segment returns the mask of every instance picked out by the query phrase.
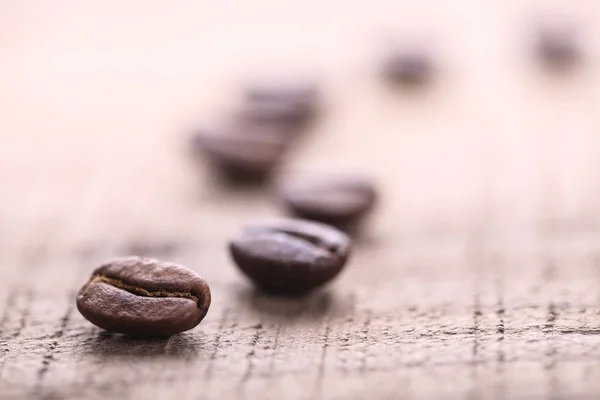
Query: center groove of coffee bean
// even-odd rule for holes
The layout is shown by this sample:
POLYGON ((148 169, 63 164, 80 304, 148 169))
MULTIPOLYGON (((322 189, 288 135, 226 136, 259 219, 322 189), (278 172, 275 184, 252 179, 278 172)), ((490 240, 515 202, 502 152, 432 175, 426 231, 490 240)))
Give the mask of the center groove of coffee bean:
POLYGON ((334 255, 338 252, 339 248, 336 244, 328 244, 324 242, 317 237, 299 232, 293 232, 285 230, 265 229, 266 232, 279 233, 285 234, 295 238, 303 240, 334 255))
POLYGON ((140 287, 127 284, 127 283, 121 280, 101 275, 94 275, 87 285, 98 282, 105 283, 139 296, 148 297, 175 297, 191 299, 200 307, 199 299, 190 293, 184 292, 173 292, 161 290, 155 291, 149 291, 140 287))

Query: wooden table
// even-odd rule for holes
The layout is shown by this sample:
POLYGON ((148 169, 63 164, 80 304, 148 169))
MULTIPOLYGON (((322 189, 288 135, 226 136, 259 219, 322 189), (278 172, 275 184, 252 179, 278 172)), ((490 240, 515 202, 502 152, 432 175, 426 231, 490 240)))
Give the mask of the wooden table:
POLYGON ((599 60, 600 4, 597 0, 562 2, 562 8, 531 0, 393 1, 148 1, 4 0, 0 6, 0 184, 0 399, 93 399, 352 399, 590 399, 600 397, 600 74, 599 60), (286 171, 360 171, 378 178, 383 203, 355 244, 354 256, 344 275, 326 290, 301 300, 270 298, 254 291, 233 267, 226 250, 226 240, 246 222, 283 213, 266 189, 253 190, 222 187, 204 170, 198 170, 186 156, 186 136, 193 123, 216 120, 234 106, 244 80, 289 71, 313 74, 321 80, 326 100, 323 118, 290 155, 286 171), (75 293, 96 266, 111 256, 133 252, 173 260, 200 272, 210 283, 214 301, 206 319, 193 331, 164 340, 137 340, 102 332, 83 319, 74 306, 75 293), (532 59, 528 41, 536 16, 547 11, 562 13, 580 24, 587 62, 564 76, 552 76, 532 59), (390 90, 375 77, 381 41, 394 35, 429 46, 440 68, 432 84, 418 91, 390 90))

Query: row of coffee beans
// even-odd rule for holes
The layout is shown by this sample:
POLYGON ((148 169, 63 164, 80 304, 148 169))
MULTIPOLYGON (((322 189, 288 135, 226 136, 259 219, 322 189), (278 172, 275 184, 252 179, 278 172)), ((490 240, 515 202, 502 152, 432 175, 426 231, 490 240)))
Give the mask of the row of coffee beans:
MULTIPOLYGON (((230 180, 263 183, 267 181, 284 161, 296 138, 306 130, 309 124, 314 123, 320 111, 321 100, 317 85, 312 83, 286 83, 277 85, 252 86, 245 90, 240 108, 231 114, 222 127, 199 128, 192 137, 192 150, 198 161, 209 167, 212 172, 230 180)), ((376 190, 372 181, 364 177, 342 174, 334 176, 309 177, 301 176, 288 177, 280 182, 275 191, 284 207, 297 217, 323 222, 345 229, 353 228, 376 204, 376 190)))
MULTIPOLYGON (((343 230, 355 229, 376 203, 376 189, 371 181, 362 177, 339 175, 315 179, 299 176, 282 181, 276 191, 285 209, 298 218, 280 219, 265 221, 244 227, 228 244, 233 262, 260 290, 279 295, 300 295, 305 294, 329 282, 343 270, 351 251, 351 239, 343 230)), ((211 300, 209 285, 198 274, 182 266, 147 258, 133 256, 114 260, 96 269, 78 294, 77 307, 84 317, 97 326, 110 331, 133 335, 170 335, 194 328, 206 316, 211 300)), ((233 112, 223 126, 198 129, 192 137, 192 151, 196 160, 224 179, 264 185, 274 175, 296 138, 314 122, 320 110, 320 94, 315 84, 288 84, 251 86, 243 93, 241 106, 233 112)))
POLYGON ((241 104, 227 119, 221 126, 202 127, 197 130, 192 138, 192 150, 201 162, 208 163, 209 167, 231 180, 260 181, 266 180, 282 162, 286 153, 298 135, 306 129, 309 124, 315 121, 319 109, 320 94, 315 83, 300 83, 265 84, 248 87, 243 94, 241 104))
MULTIPOLYGON (((316 179, 300 177, 286 179, 276 188, 280 201, 290 213, 301 219, 283 219, 259 222, 245 227, 228 244, 232 259, 242 273, 264 292, 286 295, 305 294, 329 282, 342 271, 350 254, 351 240, 346 232, 352 232, 376 204, 377 190, 369 179, 353 176, 328 176, 316 179)), ((77 297, 77 306, 82 315, 97 326, 110 331, 133 335, 170 335, 192 329, 205 317, 211 302, 211 293, 206 281, 196 273, 182 266, 153 259, 132 256, 114 260, 96 269, 77 297)), ((261 84, 247 88, 243 94, 241 105, 222 126, 201 128, 192 137, 192 150, 197 159, 210 166, 212 171, 227 179, 265 183, 282 163, 293 142, 316 118, 320 110, 320 94, 315 83, 287 83, 283 84, 261 84)), ((434 70, 433 63, 426 53, 417 51, 396 51, 389 54, 382 66, 383 76, 392 81, 414 85, 427 81, 434 70)), ((578 58, 578 51, 569 35, 553 30, 541 31, 538 49, 542 59, 554 66, 567 66, 578 58)))
MULTIPOLYGON (((208 283, 198 274, 182 266, 149 258, 133 256, 114 260, 96 269, 89 280, 82 288, 77 297, 77 307, 83 316, 97 326, 110 331, 133 335, 167 336, 191 329, 200 323, 207 313, 211 302, 211 293, 208 283)), ((328 282, 338 275, 345 265, 350 253, 351 239, 343 232, 326 224, 298 219, 278 219, 246 226, 229 244, 230 253, 238 268, 261 289, 270 293, 288 295, 303 295, 328 282)))

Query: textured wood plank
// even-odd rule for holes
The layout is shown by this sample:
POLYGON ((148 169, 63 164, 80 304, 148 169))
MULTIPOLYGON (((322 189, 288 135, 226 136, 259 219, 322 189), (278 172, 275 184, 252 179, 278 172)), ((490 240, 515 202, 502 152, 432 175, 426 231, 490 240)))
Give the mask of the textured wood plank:
POLYGON ((6 1, 0 7, 0 47, 5 55, 0 70, 0 140, 0 179, 3 189, 0 211, 0 399, 79 399, 83 398, 272 399, 593 399, 600 393, 600 210, 599 69, 600 5, 594 0, 579 0, 557 9, 580 21, 590 62, 569 76, 558 78, 542 73, 528 57, 526 35, 535 14, 551 6, 539 0, 436 2, 298 2, 144 2, 6 1), (205 170, 196 170, 185 156, 185 139, 191 122, 212 119, 235 104, 239 82, 257 72, 293 68, 312 70, 322 77, 326 98, 324 117, 291 154, 283 171, 360 170, 376 176, 384 196, 380 208, 356 243, 352 262, 338 281, 326 290, 302 299, 277 299, 255 292, 233 267, 226 251, 226 240, 246 221, 282 213, 268 191, 224 188, 205 170), (100 331, 84 320, 74 307, 74 296, 93 268, 110 256, 135 253, 179 261, 206 277, 215 299, 207 317, 196 330, 164 340, 133 339, 100 331), (441 62, 439 78, 421 94, 390 91, 374 79, 374 57, 381 36, 388 31, 426 37, 441 62))

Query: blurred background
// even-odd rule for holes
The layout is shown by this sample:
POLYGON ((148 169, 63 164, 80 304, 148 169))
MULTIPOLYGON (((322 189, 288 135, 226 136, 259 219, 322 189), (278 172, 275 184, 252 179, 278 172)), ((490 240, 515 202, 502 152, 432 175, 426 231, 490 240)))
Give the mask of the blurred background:
POLYGON ((210 178, 186 159, 186 137, 194 123, 214 120, 231 106, 245 81, 280 74, 295 74, 317 78, 324 96, 324 113, 318 123, 287 159, 285 169, 308 171, 365 171, 378 179, 383 201, 371 230, 376 237, 416 236, 445 230, 457 232, 479 226, 510 239, 546 225, 593 231, 599 221, 600 167, 600 65, 600 3, 594 0, 556 1, 510 0, 345 1, 127 1, 29 1, 4 0, 0 6, 0 182, 3 188, 0 212, 0 252, 10 259, 21 248, 49 253, 97 241, 120 243, 137 237, 207 236, 206 227, 247 220, 250 208, 254 217, 278 214, 273 205, 253 197, 231 196, 227 214, 219 213, 220 195, 206 190, 210 178), (432 81, 417 89, 390 88, 377 74, 389 41, 428 52, 436 68, 432 81), (537 25, 546 21, 575 28, 582 56, 576 67, 558 75, 543 67, 534 48, 537 25))
POLYGON ((498 398, 588 398, 598 391, 598 237, 600 221, 600 6, 599 0, 367 0, 149 0, 0 0, 0 225, 1 391, 22 395, 25 389, 43 398, 164 397, 177 393, 230 399, 243 388, 250 398, 302 396, 309 387, 324 398, 373 397, 374 390, 396 399, 410 392, 414 396, 478 398, 492 392, 498 398), (218 186, 212 170, 190 160, 189 138, 195 125, 216 124, 234 108, 248 82, 280 75, 315 79, 323 96, 321 117, 287 154, 281 173, 357 172, 376 179, 382 199, 356 243, 352 263, 329 290, 293 302, 257 294, 234 267, 225 248, 228 239, 250 220, 285 214, 266 185, 251 190, 218 186), (199 329, 164 342, 133 342, 97 331, 74 310, 74 296, 96 266, 115 254, 152 255, 181 263, 200 273, 210 283, 214 304, 199 329), (434 68, 429 80, 414 87, 391 85, 380 74, 391 47, 427 54, 434 68), (578 56, 558 71, 539 53, 540 27, 572 39, 578 56))

